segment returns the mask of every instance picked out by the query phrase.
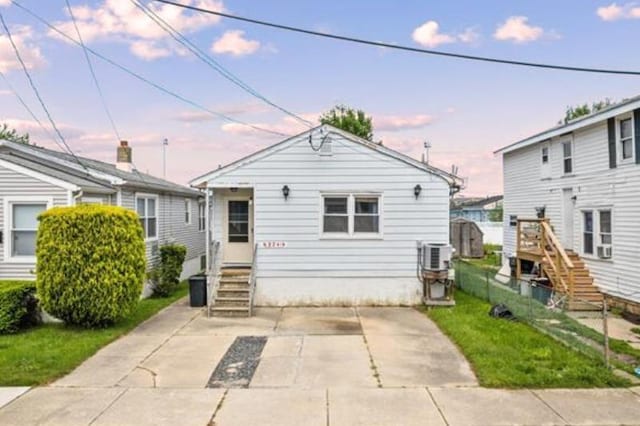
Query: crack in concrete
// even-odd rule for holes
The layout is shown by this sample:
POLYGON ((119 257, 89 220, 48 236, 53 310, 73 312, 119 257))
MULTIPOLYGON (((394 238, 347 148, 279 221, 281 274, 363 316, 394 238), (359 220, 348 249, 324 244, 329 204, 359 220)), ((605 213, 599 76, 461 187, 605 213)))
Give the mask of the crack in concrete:
POLYGON ((100 416, 101 416, 115 404, 124 394, 128 392, 129 389, 123 389, 121 393, 116 396, 113 401, 109 404, 89 422, 89 426, 95 423, 100 416))
POLYGON ((444 414, 441 408, 428 387, 424 387, 429 396, 431 400, 435 406, 445 425, 449 426, 449 423, 444 415, 444 414))
POLYGON ((211 417, 209 422, 208 422, 207 426, 215 426, 216 424, 214 419, 217 414, 222 407, 227 395, 229 391, 229 389, 225 389, 225 390, 222 396, 211 417))
POLYGON ((135 368, 138 369, 139 369, 147 372, 151 374, 153 384, 153 388, 155 388, 157 387, 156 378, 157 377, 157 373, 150 369, 146 367, 143 366, 139 366, 135 368))
POLYGON ((561 414, 557 411, 548 403, 536 392, 528 389, 529 392, 537 399, 541 402, 549 409, 555 414, 566 424, 571 424, 564 418, 563 418, 561 414))
POLYGON ((355 307, 354 310, 360 326, 362 333, 363 340, 368 354, 370 363, 370 367, 373 372, 373 376, 375 379, 379 388, 383 387, 378 369, 371 352, 362 323, 358 307, 355 307))

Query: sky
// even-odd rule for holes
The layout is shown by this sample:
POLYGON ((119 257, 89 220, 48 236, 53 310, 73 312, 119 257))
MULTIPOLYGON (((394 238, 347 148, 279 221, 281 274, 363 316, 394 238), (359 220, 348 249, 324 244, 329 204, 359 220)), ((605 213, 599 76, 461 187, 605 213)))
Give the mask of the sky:
MULTIPOLYGON (((197 13, 147 0, 141 0, 234 76, 274 103, 314 123, 323 112, 340 103, 363 110, 373 117, 374 140, 419 159, 425 140, 431 144, 430 163, 448 171, 455 165, 466 180, 465 195, 481 196, 502 193, 501 157, 492 154, 496 149, 553 126, 564 117, 565 107, 606 98, 617 101, 640 94, 640 77, 575 73, 472 62, 359 45, 308 36, 197 13)), ((224 120, 209 111, 289 136, 306 130, 305 126, 229 81, 177 43, 129 0, 69 0, 80 32, 87 46, 148 80, 208 109, 208 113, 142 82, 110 64, 89 55, 119 137, 130 141, 137 169, 162 177, 162 143, 167 138, 167 178, 182 184, 213 169, 275 143, 283 137, 224 120)), ((640 38, 640 2, 582 1, 422 1, 360 0, 319 2, 286 0, 178 0, 183 3, 252 18, 377 41, 480 56, 588 67, 640 70, 637 42, 640 38)), ((70 148, 77 154, 114 163, 118 141, 92 79, 82 48, 69 42, 7 0, 0 0, 0 10, 42 98, 70 148)), ((0 78, 0 121, 30 135, 33 143, 57 150, 48 121, 16 58, 5 32, 0 35, 0 69, 7 80, 0 78), (45 133, 14 95, 20 95, 47 129, 45 133)), ((65 0, 16 0, 74 39, 78 39, 65 0)))

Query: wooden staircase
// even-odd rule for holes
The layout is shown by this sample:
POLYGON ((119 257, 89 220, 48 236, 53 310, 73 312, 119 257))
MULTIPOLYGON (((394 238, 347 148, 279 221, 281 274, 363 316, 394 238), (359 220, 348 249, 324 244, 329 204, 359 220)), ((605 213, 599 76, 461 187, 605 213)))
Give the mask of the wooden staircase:
POLYGON ((555 235, 547 219, 519 219, 517 225, 517 277, 520 278, 521 270, 520 260, 527 260, 539 263, 543 274, 548 278, 555 292, 566 295, 567 302, 566 307, 570 310, 601 310, 603 295, 596 286, 585 263, 578 254, 570 250, 565 250, 555 235))
POLYGON ((213 316, 226 316, 249 317, 251 313, 250 281, 251 271, 251 267, 222 267, 218 278, 219 283, 211 311, 213 316))
MULTIPOLYGON (((591 276, 588 268, 585 263, 577 253, 568 250, 565 252, 573 265, 573 281, 572 286, 569 290, 567 309, 576 311, 597 310, 601 309, 603 296, 599 290, 594 284, 594 280, 591 276)), ((548 262, 543 260, 542 265, 542 269, 545 274, 552 284, 558 283, 558 279, 553 268, 548 267, 548 262)), ((563 281, 569 282, 569 276, 564 273, 563 281)))

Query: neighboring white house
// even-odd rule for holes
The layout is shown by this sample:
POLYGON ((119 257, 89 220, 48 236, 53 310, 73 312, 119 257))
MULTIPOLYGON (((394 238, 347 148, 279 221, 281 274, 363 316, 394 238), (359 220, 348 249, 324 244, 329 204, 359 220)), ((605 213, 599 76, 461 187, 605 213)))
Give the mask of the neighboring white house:
POLYGON ((220 255, 224 265, 251 265, 257 247, 255 305, 316 304, 405 304, 420 302, 421 290, 416 274, 416 242, 449 243, 449 201, 451 188, 459 183, 456 177, 394 151, 382 145, 364 140, 327 124, 293 137, 193 180, 191 185, 206 191, 211 210, 210 224, 212 241, 221 241, 220 255))
POLYGON ((98 203, 122 206, 138 212, 145 232, 148 264, 152 264, 157 257, 159 245, 170 242, 184 244, 188 249, 183 271, 183 277, 196 273, 204 268, 205 243, 203 195, 199 192, 134 170, 131 149, 126 141, 121 142, 117 152, 118 161, 115 165, 29 145, 0 140, 0 279, 34 279, 35 257, 35 242, 39 213, 54 206, 68 206, 80 203, 98 203))
POLYGON ((546 207, 546 216, 565 249, 574 251, 584 260, 599 289, 606 294, 631 302, 640 303, 640 161, 640 97, 635 97, 590 115, 553 128, 517 142, 497 151, 503 156, 504 172, 504 242, 505 260, 516 252, 516 219, 536 217, 536 208, 546 207))

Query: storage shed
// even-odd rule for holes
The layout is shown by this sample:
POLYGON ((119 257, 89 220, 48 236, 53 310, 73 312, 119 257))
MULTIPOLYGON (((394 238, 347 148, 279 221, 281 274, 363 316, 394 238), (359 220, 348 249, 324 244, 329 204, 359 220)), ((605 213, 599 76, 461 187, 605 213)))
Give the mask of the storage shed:
POLYGON ((457 256, 469 258, 481 258, 484 256, 483 237, 483 233, 475 222, 462 218, 456 218, 451 220, 450 225, 450 232, 451 244, 455 248, 457 256))

